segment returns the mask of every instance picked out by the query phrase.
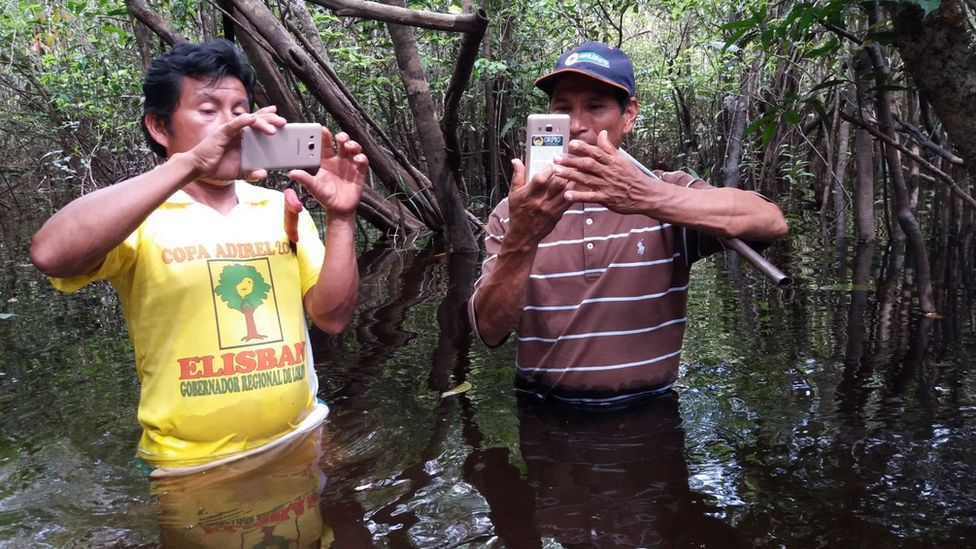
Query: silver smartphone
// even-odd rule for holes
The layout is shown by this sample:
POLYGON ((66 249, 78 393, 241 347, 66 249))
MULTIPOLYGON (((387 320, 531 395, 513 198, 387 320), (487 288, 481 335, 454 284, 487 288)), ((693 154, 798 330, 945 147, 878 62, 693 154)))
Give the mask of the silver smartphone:
POLYGON ((530 181, 535 174, 546 166, 551 164, 556 155, 565 154, 569 139, 570 119, 569 114, 531 114, 527 116, 525 154, 527 171, 526 182, 530 181))
POLYGON ((321 125, 316 123, 292 123, 279 128, 275 134, 268 135, 247 126, 242 132, 242 142, 241 169, 246 172, 261 169, 294 169, 319 167, 321 158, 322 136, 321 125))

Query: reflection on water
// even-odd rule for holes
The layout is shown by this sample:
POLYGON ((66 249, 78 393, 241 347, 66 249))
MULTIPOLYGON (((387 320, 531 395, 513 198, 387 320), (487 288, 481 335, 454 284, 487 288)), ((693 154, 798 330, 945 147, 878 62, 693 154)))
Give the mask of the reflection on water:
POLYGON ((0 252, 0 546, 214 546, 217 538, 239 547, 281 541, 348 547, 771 546, 967 546, 976 538, 976 492, 963 480, 976 474, 976 378, 969 356, 976 348, 973 338, 972 277, 947 278, 940 300, 946 319, 918 321, 908 299, 913 286, 903 246, 848 245, 841 254, 799 237, 771 248, 771 257, 797 279, 797 287, 784 293, 759 278, 747 267, 712 259, 695 268, 682 373, 677 394, 626 412, 592 415, 519 403, 512 391, 514 345, 489 350, 473 338, 463 309, 481 259, 375 248, 363 253, 360 305, 354 324, 341 336, 312 335, 322 396, 331 406, 318 459, 311 443, 246 474, 221 474, 151 483, 132 460, 140 431, 134 417, 138 390, 129 346, 112 292, 97 286, 70 297, 57 294, 26 262, 26 233, 5 225, 0 252), (474 387, 466 394, 442 399, 440 393, 467 380, 474 387))
POLYGON ((158 497, 159 509, 160 546, 174 548, 207 548, 320 547, 331 543, 331 533, 324 527, 318 504, 326 480, 319 465, 322 430, 316 429, 297 440, 268 452, 202 472, 152 480, 151 493, 158 497))
MULTIPOLYGON (((510 546, 541 546, 541 539, 549 538, 566 546, 611 547, 711 546, 734 547, 739 545, 735 530, 714 516, 717 510, 706 495, 691 490, 684 452, 684 437, 677 394, 670 393, 649 402, 618 412, 587 411, 543 405, 520 398, 519 415, 520 453, 527 466, 525 488, 514 490, 494 502, 492 496, 499 493, 498 487, 482 490, 494 512, 492 518, 496 534, 510 546), (514 502, 512 496, 519 493, 532 496, 528 502, 514 502)), ((493 483, 492 461, 488 460, 479 472, 477 463, 472 468, 486 486, 493 483)))

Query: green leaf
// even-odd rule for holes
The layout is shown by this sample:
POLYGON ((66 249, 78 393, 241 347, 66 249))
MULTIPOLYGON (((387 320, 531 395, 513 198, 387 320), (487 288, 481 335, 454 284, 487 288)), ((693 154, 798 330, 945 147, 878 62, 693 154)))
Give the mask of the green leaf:
POLYGON ((441 394, 441 398, 445 398, 451 396, 457 395, 466 392, 472 388, 472 386, 470 382, 465 381, 459 385, 454 388, 444 392, 441 394))
POLYGON ((764 149, 768 146, 775 134, 777 127, 776 123, 768 122, 763 126, 762 133, 762 137, 761 142, 764 149))
POLYGON ((748 33, 750 35, 748 39, 743 41, 742 47, 749 42, 754 37, 755 33, 752 28, 743 28, 738 31, 731 36, 726 42, 724 46, 721 50, 723 54, 741 38, 748 33))
POLYGON ((831 36, 825 43, 818 47, 810 50, 807 53, 807 57, 810 58, 824 56, 833 56, 839 48, 840 44, 838 40, 831 36))
POLYGON ((833 87, 846 82, 846 80, 840 79, 832 79, 820 83, 809 91, 808 94, 812 95, 814 93, 820 90, 833 87))
POLYGON ((726 31, 746 29, 750 29, 758 26, 758 22, 752 17, 747 18, 734 21, 724 24, 719 27, 722 30, 726 31))

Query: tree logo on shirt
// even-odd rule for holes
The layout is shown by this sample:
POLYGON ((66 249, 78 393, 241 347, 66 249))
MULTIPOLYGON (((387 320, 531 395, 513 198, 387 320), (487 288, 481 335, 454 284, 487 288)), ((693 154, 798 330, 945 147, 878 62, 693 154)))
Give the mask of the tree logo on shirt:
MULTIPOLYGON (((295 289, 287 283, 281 288, 269 257, 229 259, 207 259, 207 266, 209 273, 209 290, 212 302, 217 340, 220 349, 237 349, 283 341, 282 319, 279 304, 283 290, 288 299, 294 299, 295 289)), ((292 271, 282 270, 286 280, 292 271)), ((202 337, 210 331, 201 331, 197 336, 202 337)))
POLYGON ((260 334, 257 329, 254 316, 255 311, 267 298, 271 287, 254 266, 236 263, 225 267, 220 272, 218 284, 213 290, 228 307, 243 314, 246 327, 246 333, 240 341, 249 341, 267 339, 266 335, 260 334))

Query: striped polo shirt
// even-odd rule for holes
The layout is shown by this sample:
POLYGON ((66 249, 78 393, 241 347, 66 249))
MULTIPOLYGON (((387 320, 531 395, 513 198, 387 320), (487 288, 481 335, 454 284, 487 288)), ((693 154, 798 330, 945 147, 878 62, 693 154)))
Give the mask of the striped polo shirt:
MULTIPOLYGON (((677 378, 685 324, 690 265, 696 260, 722 248, 717 239, 642 215, 622 215, 595 204, 576 204, 566 211, 551 233, 540 244, 526 289, 526 302, 518 326, 516 389, 539 396, 580 404, 612 404, 667 390, 677 378)), ((506 198, 493 210, 486 228, 486 257, 474 291, 476 295, 482 281, 492 272, 509 224, 508 202, 506 198)), ((658 173, 668 183, 702 189, 712 188, 705 182, 682 172, 658 173)), ((468 304, 473 326, 477 330, 472 298, 468 304)))

